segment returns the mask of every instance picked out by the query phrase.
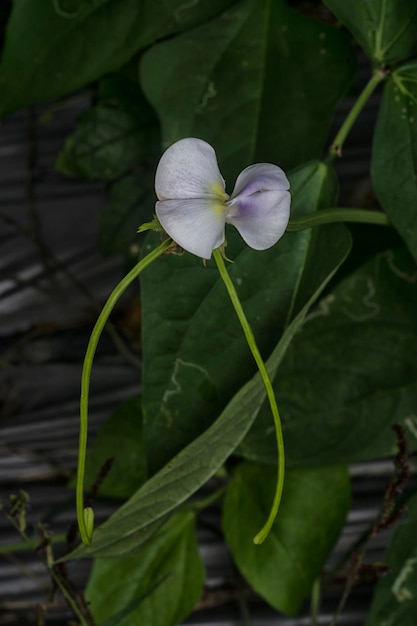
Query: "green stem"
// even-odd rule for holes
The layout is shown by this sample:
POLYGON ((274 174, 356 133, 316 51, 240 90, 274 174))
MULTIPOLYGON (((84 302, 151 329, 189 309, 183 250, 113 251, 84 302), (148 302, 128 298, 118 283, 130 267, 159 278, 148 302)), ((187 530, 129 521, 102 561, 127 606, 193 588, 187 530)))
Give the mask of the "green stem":
MULTIPOLYGON (((28 538, 21 541, 17 541, 8 543, 0 546, 0 554, 5 554, 17 552, 26 550, 31 549, 35 549, 39 546, 40 542, 39 538, 31 539, 28 538)), ((53 535, 50 540, 51 544, 60 543, 64 543, 66 540, 66 534, 62 533, 61 534, 53 535)))
POLYGON ((83 365, 81 380, 80 415, 80 425, 76 493, 76 501, 77 517, 81 538, 84 544, 90 545, 93 531, 92 522, 87 525, 85 517, 92 520, 92 509, 84 509, 84 501, 83 490, 84 486, 85 464, 88 430, 88 406, 90 379, 93 359, 100 336, 110 314, 118 300, 127 288, 139 275, 142 271, 165 252, 172 244, 172 240, 167 240, 141 260, 118 284, 110 295, 101 312, 92 331, 89 341, 83 365))
POLYGON ((310 607, 311 621, 311 626, 318 626, 318 622, 320 610, 321 583, 320 576, 314 582, 311 595, 311 603, 310 607))
POLYGON ((345 140, 361 111, 371 95, 379 83, 386 78, 386 72, 377 68, 361 93, 344 121, 333 142, 329 148, 329 153, 332 157, 336 156, 340 157, 342 153, 342 148, 345 140))
POLYGON ((59 576, 57 576, 53 570, 54 569, 50 569, 51 574, 54 581, 61 591, 67 602, 69 606, 70 606, 74 613, 80 621, 80 626, 88 626, 88 625, 77 604, 75 600, 68 592, 65 586, 62 582, 59 576))
MULTIPOLYGON (((62 583, 59 577, 54 571, 53 564, 49 562, 48 558, 44 559, 40 557, 46 567, 57 585, 61 590, 68 604, 80 621, 81 626, 88 626, 81 612, 77 603, 62 583)), ((16 544, 20 544, 24 543, 27 549, 36 549, 40 542, 39 538, 35 540, 31 540, 28 536, 25 531, 21 530, 19 526, 11 516, 5 513, 6 517, 22 538, 23 542, 16 542, 16 544)), ((54 541, 58 541, 58 537, 56 537, 54 541)))
POLYGON ((313 214, 291 219, 287 227, 288 232, 293 232, 322 225, 340 222, 350 222, 389 226, 390 222, 384 213, 377 211, 349 208, 334 208, 317 211, 313 214))
POLYGON ((203 510, 218 500, 223 497, 227 486, 222 486, 209 495, 205 498, 196 501, 192 503, 192 507, 197 511, 203 510))
POLYGON ((213 256, 234 308, 244 333, 247 342, 257 366, 265 387, 273 416, 275 427, 278 458, 278 465, 277 484, 272 506, 267 520, 264 526, 257 534, 254 539, 254 544, 261 544, 266 538, 270 531, 278 511, 282 494, 284 482, 285 463, 284 446, 281 423, 277 404, 271 381, 267 372, 265 365, 258 348, 250 325, 243 310, 242 306, 235 288, 231 279, 227 271, 220 251, 217 249, 213 251, 213 256))

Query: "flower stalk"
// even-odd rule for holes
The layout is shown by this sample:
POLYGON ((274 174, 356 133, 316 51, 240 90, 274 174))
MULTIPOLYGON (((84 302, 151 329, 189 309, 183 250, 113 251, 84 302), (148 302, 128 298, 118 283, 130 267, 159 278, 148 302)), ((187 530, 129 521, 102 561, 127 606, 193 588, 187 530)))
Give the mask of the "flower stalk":
POLYGON ((252 329, 247 319, 233 283, 226 269, 223 258, 219 250, 217 249, 213 251, 213 256, 218 268, 221 277, 223 281, 242 328, 247 342, 260 374, 263 381, 273 416, 275 427, 276 439, 278 456, 277 471, 277 483, 272 506, 266 523, 253 539, 255 544, 261 544, 267 537, 271 529, 279 509, 284 484, 285 460, 284 444, 280 417, 274 391, 266 367, 256 343, 252 329))
POLYGON ((99 339, 106 323, 116 303, 127 288, 140 274, 146 268, 155 260, 165 253, 172 244, 171 239, 166 239, 159 247, 152 251, 134 266, 126 276, 122 279, 111 293, 102 310, 91 333, 83 365, 81 380, 80 413, 80 424, 76 492, 76 503, 77 519, 82 542, 87 545, 91 543, 93 532, 93 523, 94 515, 91 507, 84 508, 84 486, 85 466, 88 431, 88 408, 90 381, 92 365, 99 339))

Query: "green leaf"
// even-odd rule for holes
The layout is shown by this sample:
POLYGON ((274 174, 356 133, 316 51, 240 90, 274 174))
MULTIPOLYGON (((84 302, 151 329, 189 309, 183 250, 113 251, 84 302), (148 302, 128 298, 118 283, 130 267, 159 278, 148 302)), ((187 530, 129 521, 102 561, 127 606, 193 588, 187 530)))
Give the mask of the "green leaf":
MULTIPOLYGON (((412 447, 417 447, 417 421, 415 417, 417 398, 417 354, 411 347, 417 343, 417 267, 405 250, 400 249, 379 254, 340 283, 306 319, 302 331, 298 333, 288 350, 275 379, 274 386, 281 412, 287 461, 290 466, 305 466, 352 462, 389 455, 395 452, 396 446, 395 436, 391 429, 393 423, 402 423, 409 433, 412 447)), ((246 458, 276 464, 276 454, 268 411, 264 407, 253 428, 239 449, 246 458)))
POLYGON ((155 167, 146 163, 138 167, 138 172, 127 176, 113 183, 109 201, 100 212, 99 221, 99 247, 102 255, 118 254, 128 255, 132 251, 134 256, 137 255, 136 247, 139 240, 137 232, 140 225, 152 219, 155 203, 155 197, 153 185, 154 181, 155 167))
POLYGON ((118 622, 119 626, 136 626, 141 623, 150 626, 175 626, 181 622, 193 608, 200 596, 205 576, 195 537, 195 515, 188 511, 177 513, 136 555, 115 559, 99 559, 95 561, 86 591, 86 598, 94 618, 100 624, 109 619, 115 612, 122 611, 126 606, 133 605, 132 610, 118 622), (161 583, 146 597, 146 591, 162 578, 161 583), (137 604, 135 599, 145 596, 143 600, 137 604))
POLYGON ((413 256, 417 259, 417 128, 417 62, 413 61, 393 72, 392 77, 386 84, 375 131, 372 155, 372 177, 374 189, 381 204, 391 221, 406 243, 413 256))
POLYGON ((243 0, 214 20, 182 35, 154 46, 145 53, 141 65, 142 86, 161 119, 164 145, 168 145, 181 137, 192 136, 204 138, 216 148, 223 174, 230 183, 242 168, 252 162, 276 162, 287 169, 309 159, 319 157, 328 132, 335 105, 349 85, 355 64, 353 54, 347 39, 342 32, 326 24, 298 14, 283 0, 243 0))
POLYGON ((417 494, 414 494, 407 503, 407 514, 405 518, 396 529, 391 540, 386 559, 388 574, 378 581, 366 626, 415 626, 417 610, 417 536, 416 532, 417 522, 417 494))
MULTIPOLYGON (((200 260, 191 255, 179 257, 166 256, 149 268, 142 278, 143 328, 143 401, 146 445, 150 472, 154 472, 209 426, 238 390, 257 371, 224 286, 213 263, 204 268, 200 260)), ((267 358, 290 322, 321 289, 328 278, 345 258, 350 246, 350 239, 345 228, 335 226, 287 234, 274 248, 263 252, 255 251, 245 246, 231 228, 227 233, 228 241, 227 255, 233 260, 229 270, 263 356, 267 358), (326 255, 321 254, 324 246, 328 249, 326 255)), ((312 162, 298 169, 290 176, 292 188, 292 215, 296 216, 329 206, 335 202, 336 184, 332 169, 320 162, 312 162)))
POLYGON ((349 2, 344 0, 324 0, 325 3, 352 33, 369 57, 382 64, 389 64, 403 61, 417 52, 417 6, 413 0, 356 0, 349 2))
POLYGON ((159 131, 152 123, 150 115, 145 112, 137 114, 125 110, 116 103, 107 102, 99 104, 79 118, 76 129, 67 139, 63 150, 59 153, 56 164, 56 168, 66 175, 84 177, 88 179, 95 179, 100 178, 113 179, 127 171, 149 154, 149 144, 154 143, 159 131))
POLYGON ((343 526, 350 502, 350 487, 347 469, 341 466, 337 467, 287 471, 279 514, 265 543, 261 545, 254 545, 253 537, 262 525, 268 513, 275 487, 276 473, 274 469, 251 463, 245 463, 238 466, 227 488, 224 504, 223 525, 227 543, 239 569, 252 587, 275 608, 287 614, 296 613, 309 593, 314 581, 320 573, 327 557, 343 526))
POLYGON ((15 0, 7 27, 5 42, 0 70, 0 91, 2 95, 0 106, 0 117, 22 106, 61 97, 116 69, 126 62, 138 51, 160 38, 188 29, 213 17, 230 4, 231 0, 203 0, 197 3, 174 0, 168 3, 157 4, 151 0, 98 0, 91 2, 70 3, 70 11, 65 10, 69 3, 61 0, 15 0))
POLYGON ((146 479, 146 460, 143 442, 143 434, 140 398, 134 398, 125 402, 114 412, 110 418, 99 430, 87 458, 85 483, 88 487, 94 483, 107 459, 113 459, 113 463, 109 473, 104 480, 99 489, 99 494, 103 496, 125 499, 132 495, 146 479))

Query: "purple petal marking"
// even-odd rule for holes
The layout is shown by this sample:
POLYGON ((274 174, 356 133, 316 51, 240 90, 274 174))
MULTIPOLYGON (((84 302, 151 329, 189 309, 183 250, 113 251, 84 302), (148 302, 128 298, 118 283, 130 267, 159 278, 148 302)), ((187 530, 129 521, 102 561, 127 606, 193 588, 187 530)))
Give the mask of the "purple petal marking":
POLYGON ((226 222, 234 225, 246 243, 251 247, 257 250, 262 250, 272 247, 283 235, 289 222, 291 197, 287 190, 281 191, 272 191, 258 192, 248 196, 239 195, 227 203, 228 212, 226 218, 226 222))
POLYGON ((238 196, 245 196, 260 192, 271 191, 285 191, 289 190, 290 186, 288 179, 282 169, 275 165, 266 163, 252 165, 244 169, 237 178, 234 190, 231 197, 232 199, 238 196))

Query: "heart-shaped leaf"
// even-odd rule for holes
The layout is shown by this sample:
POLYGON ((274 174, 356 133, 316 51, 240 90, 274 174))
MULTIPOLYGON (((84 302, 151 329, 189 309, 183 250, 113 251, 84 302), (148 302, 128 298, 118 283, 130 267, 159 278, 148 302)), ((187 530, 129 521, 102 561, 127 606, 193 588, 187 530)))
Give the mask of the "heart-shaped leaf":
POLYGON ((417 52, 417 6, 414 0, 397 0, 393 2, 389 0, 356 0, 352 2, 346 2, 346 0, 324 0, 325 4, 329 7, 346 27, 350 30, 369 57, 381 63, 388 64, 395 63, 406 59, 417 52))
POLYGON ((22 106, 61 97, 120 67, 138 51, 159 38, 184 30, 213 17, 230 4, 231 0, 205 0, 185 4, 183 0, 174 0, 162 4, 149 0, 100 0, 71 3, 71 9, 61 0, 14 0, 7 28, 0 70, 0 117, 22 106))
POLYGON ((132 610, 117 623, 121 626, 136 626, 141 623, 150 626, 175 626, 181 622, 193 608, 200 596, 205 575, 204 569, 198 550, 195 534, 195 515, 189 511, 183 511, 172 517, 157 534, 152 537, 140 551, 132 556, 115 559, 99 559, 95 561, 86 591, 86 597, 91 611, 97 623, 102 624, 114 614, 133 604, 132 610), (160 579, 160 584, 146 596, 146 592, 160 579), (135 598, 144 598, 136 604, 135 598))
POLYGON ((217 148, 221 169, 227 180, 231 180, 248 162, 275 162, 288 169, 309 159, 320 157, 336 104, 350 83, 355 65, 354 56, 345 34, 323 22, 305 17, 294 11, 285 0, 243 0, 214 20, 194 30, 154 46, 144 55, 141 65, 141 77, 144 90, 160 116, 165 146, 186 136, 202 137, 217 148))
MULTIPOLYGON (((331 464, 341 462, 346 463, 390 455, 395 449, 395 437, 391 428, 392 423, 402 423, 410 435, 410 444, 417 447, 417 421, 415 417, 415 408, 417 400, 417 356, 412 347, 417 343, 417 266, 406 251, 400 249, 379 254, 340 283, 306 319, 302 331, 297 334, 288 350, 274 381, 274 389, 279 401, 282 418, 287 461, 290 466, 331 464)), ((239 449, 246 458, 273 463, 277 462, 269 412, 264 406, 254 426, 239 449)))
POLYGON ((227 543, 239 569, 253 588, 273 606, 281 612, 295 614, 308 594, 343 526, 350 502, 350 489, 348 473, 346 467, 288 470, 286 474, 284 489, 278 516, 266 541, 261 545, 254 545, 253 537, 263 523, 268 512, 275 488, 276 474, 274 469, 254 463, 243 463, 236 469, 227 489, 224 503, 223 526, 227 543))

